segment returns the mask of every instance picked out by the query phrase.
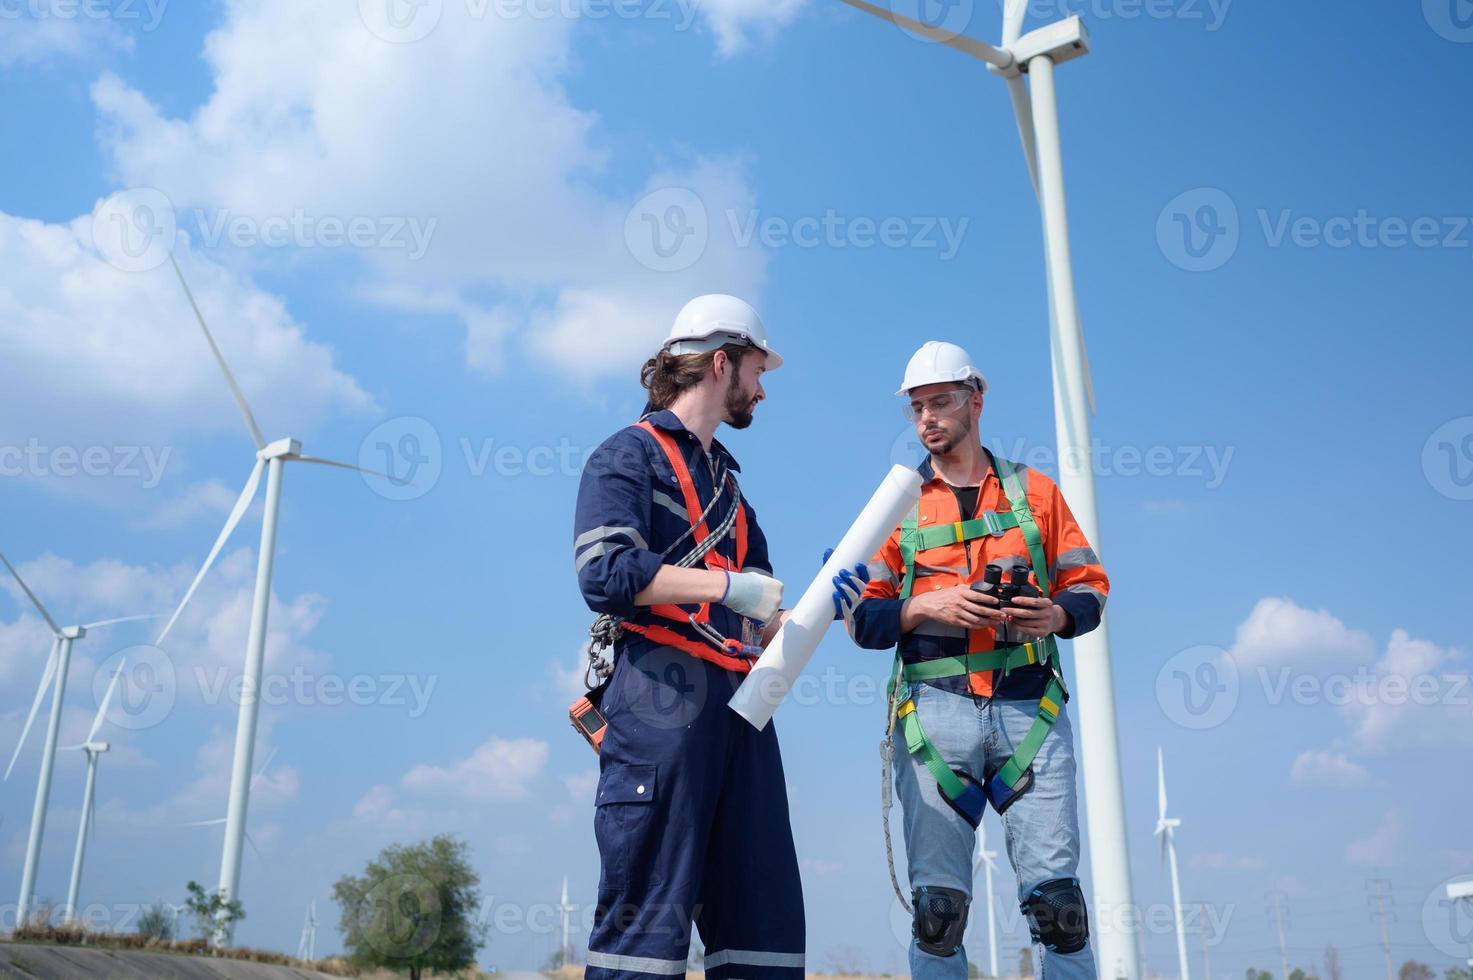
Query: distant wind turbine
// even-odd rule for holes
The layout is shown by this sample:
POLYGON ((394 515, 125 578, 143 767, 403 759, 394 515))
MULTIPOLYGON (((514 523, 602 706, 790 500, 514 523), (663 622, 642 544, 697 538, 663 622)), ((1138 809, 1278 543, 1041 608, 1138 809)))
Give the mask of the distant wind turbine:
POLYGON ((563 877, 561 898, 558 908, 561 916, 562 936, 562 967, 567 968, 571 962, 571 937, 570 929, 571 915, 574 909, 569 900, 567 875, 563 877))
MULTIPOLYGON (((288 462, 314 463, 388 478, 384 474, 339 461, 303 455, 301 442, 288 437, 267 444, 244 395, 204 319, 176 259, 171 255, 170 260, 199 326, 242 417, 256 450, 254 464, 245 486, 215 542, 181 602, 155 642, 160 647, 256 495, 263 469, 267 478, 265 506, 237 726, 219 886, 227 901, 238 897, 242 853, 247 836, 245 831, 264 656, 268 611, 284 465, 288 462)), ((231 930, 222 917, 211 940, 216 946, 229 942, 231 930)))
POLYGON ((999 977, 993 880, 993 873, 996 868, 997 851, 987 851, 985 821, 978 825, 977 845, 973 865, 973 882, 981 871, 985 873, 986 907, 990 976, 999 977))
MULTIPOLYGON (((202 827, 226 825, 229 817, 223 817, 205 820, 188 822, 180 825, 186 827, 202 827)), ((255 784, 263 777, 277 754, 278 749, 273 749, 260 769, 251 779, 251 787, 254 788, 255 784)), ((244 838, 246 843, 264 864, 265 858, 248 831, 244 831, 244 838)))
POLYGON ((1174 839, 1176 828, 1181 825, 1181 820, 1167 817, 1167 795, 1164 776, 1164 759, 1162 750, 1158 746, 1158 820, 1154 834, 1161 838, 1162 860, 1169 862, 1172 888, 1180 975, 1180 980, 1190 980, 1178 868, 1178 862, 1174 839))
POLYGON ((63 703, 73 644, 90 630, 125 622, 156 618, 152 616, 128 616, 91 623, 83 626, 60 627, 5 556, 0 553, 0 560, 50 628, 54 639, 43 673, 15 750, 4 775, 7 780, 19 756, 48 688, 54 683, 51 706, 23 868, 16 920, 19 926, 26 924, 31 905, 49 801, 63 703))
POLYGON ((95 787, 97 768, 101 754, 111 749, 109 743, 97 741, 97 736, 105 719, 110 703, 126 662, 122 660, 113 675, 85 741, 78 745, 65 747, 69 750, 82 750, 86 755, 87 769, 80 822, 63 921, 71 922, 75 918, 84 857, 88 835, 95 833, 96 813, 95 787))
POLYGON ((309 901, 309 906, 298 947, 297 958, 310 963, 315 961, 315 938, 316 930, 315 899, 309 901))

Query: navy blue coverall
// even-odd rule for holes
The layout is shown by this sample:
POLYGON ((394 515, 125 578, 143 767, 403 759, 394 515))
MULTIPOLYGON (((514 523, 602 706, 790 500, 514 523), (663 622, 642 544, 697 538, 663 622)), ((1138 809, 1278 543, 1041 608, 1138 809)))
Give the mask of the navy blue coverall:
MULTIPOLYGON (((685 976, 693 920, 703 942, 705 974, 712 980, 800 980, 804 975, 805 927, 799 870, 790 827, 786 788, 775 727, 758 732, 726 706, 743 675, 627 632, 615 647, 614 672, 602 703, 607 725, 602 743, 594 825, 601 861, 598 906, 588 952, 586 979, 685 976)), ((613 435, 590 457, 582 477, 576 510, 574 560, 581 592, 591 609, 643 625, 662 625, 699 640, 695 630, 635 606, 632 598, 649 584, 662 564, 674 564, 692 545, 689 536, 668 556, 661 557, 692 525, 677 478, 660 446, 649 433, 631 426, 613 435)), ((647 422, 675 436, 704 509, 715 491, 712 469, 740 471, 730 452, 713 439, 710 457, 672 411, 647 415, 647 422)), ((745 570, 772 572, 765 537, 744 499, 749 530, 745 570)), ((742 638, 743 617, 713 603, 709 624, 726 637, 742 638)), ((729 493, 706 520, 714 532, 730 506, 729 493)), ((737 556, 733 533, 717 547, 733 562, 737 556)))

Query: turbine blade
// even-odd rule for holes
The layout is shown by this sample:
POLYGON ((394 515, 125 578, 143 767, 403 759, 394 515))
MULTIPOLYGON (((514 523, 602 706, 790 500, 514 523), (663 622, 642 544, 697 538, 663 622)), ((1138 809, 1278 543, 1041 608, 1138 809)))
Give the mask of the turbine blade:
POLYGON ((0 559, 26 595, 50 627, 54 635, 60 636, 61 630, 44 606, 4 555, 0 552, 0 559))
POLYGON ((394 478, 382 472, 346 463, 323 458, 299 455, 285 457, 295 461, 341 468, 379 477, 393 481, 394 478))
POLYGON ((930 26, 864 0, 842 0, 847 4, 886 20, 907 31, 927 38, 1000 68, 1008 67, 1012 62, 1012 55, 973 38, 930 26))
POLYGON ((258 450, 263 449, 266 444, 243 393, 230 370, 213 336, 208 328, 192 293, 175 257, 171 253, 169 257, 200 327, 221 370, 258 450))
POLYGON ((95 739, 105 719, 107 711, 126 662, 126 656, 119 664, 107 688, 86 740, 88 744, 95 739))
POLYGON ((1097 408, 1090 364, 1082 321, 1076 306, 1075 318, 1079 325, 1079 335, 1080 359, 1082 368, 1083 380, 1091 415, 1097 415, 1097 408))
POLYGON ((252 778, 251 785, 251 789, 254 790, 256 782, 263 777, 277 754, 279 750, 279 746, 272 748, 266 759, 252 778))
POLYGON ((1158 820, 1165 821, 1167 805, 1167 795, 1164 777, 1164 758, 1162 749, 1158 746, 1158 807, 1159 811, 1158 820))
POLYGON ((189 822, 177 825, 183 827, 198 827, 222 825, 227 822, 227 818, 217 818, 217 819, 189 822))
POLYGON ((257 458, 247 482, 233 509, 207 557, 179 605, 157 638, 155 645, 160 646, 189 602, 201 581, 210 568, 254 497, 257 489, 264 466, 264 462, 257 458))
POLYGON ((42 677, 16 747, 5 773, 5 781, 9 777, 28 736, 46 692, 56 672, 60 639, 54 639, 44 668, 42 677))
POLYGON ((252 838, 248 830, 244 832, 245 840, 257 857, 264 863, 266 863, 264 856, 252 838))
POLYGON ((143 615, 128 616, 110 619, 87 624, 82 627, 86 630, 91 630, 127 622, 151 620, 161 618, 161 614, 147 614, 143 615))
POLYGON ((1021 35, 1027 12, 1028 0, 1007 0, 1004 13, 1003 43, 1010 46, 1016 42, 1021 35))
POLYGON ((1039 191, 1036 149, 1036 138, 1030 97, 1023 77, 1019 75, 1008 79, 1008 88, 1029 175, 1037 197, 1039 191))

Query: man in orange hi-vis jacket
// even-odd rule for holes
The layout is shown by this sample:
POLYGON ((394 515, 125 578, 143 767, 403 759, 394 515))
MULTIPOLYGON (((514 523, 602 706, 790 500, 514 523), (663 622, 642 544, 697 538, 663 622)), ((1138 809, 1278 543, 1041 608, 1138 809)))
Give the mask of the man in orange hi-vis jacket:
POLYGON ((1009 858, 1018 878, 1020 907, 1042 952, 1042 976, 1067 980, 1096 976, 1088 939, 1088 914, 1076 874, 1080 847, 1074 749, 1055 637, 1073 638, 1098 626, 1110 585, 1103 568, 1053 479, 989 452, 980 443, 978 427, 988 382, 957 345, 931 341, 912 357, 899 393, 929 458, 918 467, 924 484, 918 506, 870 563, 867 584, 848 573, 835 578, 835 601, 860 647, 897 649, 890 701, 891 753, 895 785, 902 804, 913 912, 912 975, 921 980, 963 980, 968 971, 962 943, 970 900, 976 830, 988 802, 1001 814, 1009 858))

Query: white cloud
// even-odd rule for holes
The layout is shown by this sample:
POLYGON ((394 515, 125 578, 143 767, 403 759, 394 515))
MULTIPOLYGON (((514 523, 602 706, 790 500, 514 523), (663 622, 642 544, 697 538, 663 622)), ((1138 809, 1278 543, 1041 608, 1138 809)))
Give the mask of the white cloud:
POLYGON ((719 52, 726 57, 735 54, 747 46, 749 33, 754 30, 767 37, 792 20, 803 6, 804 0, 701 0, 698 8, 709 24, 716 38, 719 52))
POLYGON ((1271 670, 1283 667, 1323 664, 1351 665, 1368 662, 1374 657, 1375 645, 1371 636, 1363 631, 1350 629, 1326 610, 1308 610, 1285 598, 1264 598, 1257 603, 1247 619, 1238 626, 1235 641, 1228 653, 1239 669, 1265 668, 1271 670))
POLYGON ((1294 784, 1304 786, 1321 786, 1339 788, 1350 788, 1364 785, 1369 782, 1370 774, 1364 767, 1339 752, 1308 750, 1298 754, 1291 767, 1291 779, 1294 784))
MULTIPOLYGON (((571 104, 564 87, 576 18, 476 17, 470 5, 446 3, 437 28, 414 44, 387 44, 367 30, 354 4, 302 4, 294 0, 232 0, 203 50, 214 80, 212 96, 186 118, 170 118, 116 76, 104 76, 93 87, 107 157, 123 185, 161 188, 184 213, 186 228, 193 209, 206 209, 208 226, 225 211, 258 219, 296 215, 434 222, 432 241, 421 259, 411 260, 406 249, 360 248, 374 297, 412 312, 440 312, 465 323, 467 364, 480 371, 497 372, 505 364, 507 340, 517 327, 532 328, 523 347, 573 378, 623 371, 650 348, 686 297, 715 287, 757 298, 766 265, 760 249, 714 233, 699 260, 677 271, 654 272, 625 238, 626 219, 641 193, 600 191, 610 158, 598 141, 598 119, 571 104)), ((686 164, 658 167, 643 188, 680 187, 695 195, 713 229, 728 209, 749 209, 752 197, 740 161, 689 153, 686 164)), ((797 1, 715 0, 702 8, 724 51, 736 50, 748 30, 789 20, 797 1)))
MULTIPOLYGON (((6 269, 0 295, 0 383, 11 409, 0 415, 0 465, 5 475, 29 478, 56 492, 88 497, 134 513, 153 512, 143 520, 150 527, 178 523, 218 506, 222 495, 212 480, 190 488, 180 497, 161 502, 159 488, 187 467, 176 441, 189 434, 225 432, 239 437, 243 460, 250 444, 244 426, 175 276, 168 265, 131 273, 109 263, 93 241, 93 214, 107 216, 112 205, 101 201, 93 213, 66 224, 50 224, 0 213, 0 264, 6 269)), ((173 248, 215 336, 268 436, 313 431, 329 416, 366 411, 372 402, 354 379, 336 368, 331 349, 308 338, 283 301, 189 249, 182 236, 173 248)))
POLYGON ((1393 863, 1402 835, 1402 823, 1399 811, 1393 808, 1385 813, 1381 822, 1368 836, 1350 842, 1346 850, 1346 861, 1351 864, 1371 866, 1385 866, 1393 863))
POLYGON ((1412 638, 1408 632, 1399 628, 1393 632, 1382 657, 1363 675, 1358 675, 1341 712, 1357 744, 1369 751, 1386 752, 1394 747, 1409 748, 1467 747, 1473 740, 1473 685, 1466 656, 1458 652, 1444 649, 1428 641, 1412 638))
POLYGON ((0 7, 0 67, 41 64, 66 59, 80 59, 110 50, 131 49, 132 41, 116 29, 109 19, 83 16, 62 17, 53 15, 42 17, 27 16, 15 6, 0 7))
POLYGON ((1262 871, 1266 864, 1262 857, 1251 855, 1237 855, 1219 852, 1194 853, 1188 857, 1188 866, 1194 869, 1221 871, 1262 871))
POLYGON ((446 767, 422 764, 407 772, 400 782, 406 790, 430 794, 455 796, 473 800, 499 800, 522 799, 530 795, 532 781, 542 772, 549 754, 548 742, 529 738, 507 739, 493 737, 474 750, 469 756, 446 767))

